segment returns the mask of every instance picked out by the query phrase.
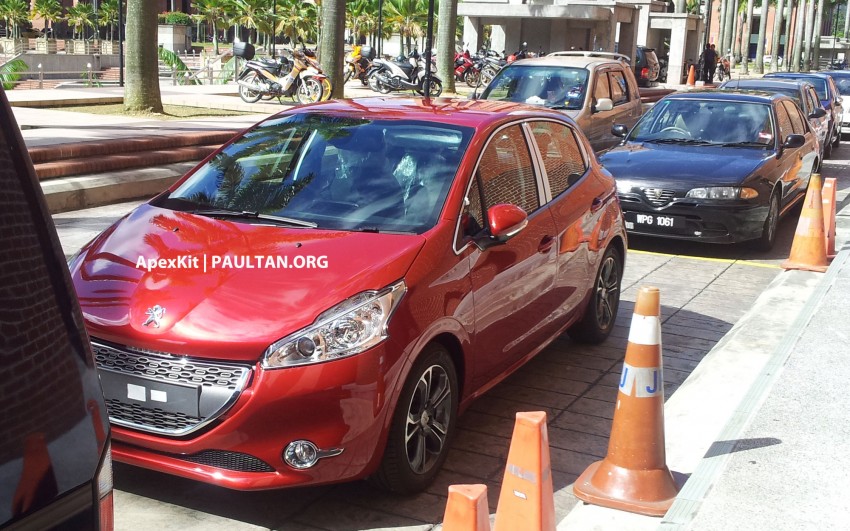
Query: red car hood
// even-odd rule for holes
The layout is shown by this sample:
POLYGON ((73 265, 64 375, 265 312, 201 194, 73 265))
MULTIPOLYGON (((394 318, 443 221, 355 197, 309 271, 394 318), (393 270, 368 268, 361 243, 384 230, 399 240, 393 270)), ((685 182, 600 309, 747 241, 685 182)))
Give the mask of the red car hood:
POLYGON ((312 323, 320 313, 360 291, 381 288, 403 277, 426 240, 420 236, 305 229, 231 222, 143 205, 99 236, 74 263, 71 272, 90 334, 97 338, 157 351, 227 360, 256 361, 271 343, 312 323), (302 267, 314 258, 316 267, 302 267))

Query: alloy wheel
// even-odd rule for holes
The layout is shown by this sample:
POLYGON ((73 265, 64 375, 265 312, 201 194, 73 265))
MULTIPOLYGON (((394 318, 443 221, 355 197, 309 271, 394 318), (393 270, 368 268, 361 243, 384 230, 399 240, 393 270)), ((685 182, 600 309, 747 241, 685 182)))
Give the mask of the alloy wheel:
POLYGON ((598 324, 603 328, 608 328, 613 322, 616 317, 616 310, 618 306, 619 296, 619 276, 618 271, 619 267, 615 258, 609 255, 605 259, 601 267, 596 287, 595 300, 598 324))
POLYGON ((431 365, 421 375, 412 395, 408 409, 405 430, 405 443, 407 459, 411 470, 417 474, 424 474, 430 471, 443 453, 447 440, 452 413, 451 385, 446 371, 441 365, 431 365))

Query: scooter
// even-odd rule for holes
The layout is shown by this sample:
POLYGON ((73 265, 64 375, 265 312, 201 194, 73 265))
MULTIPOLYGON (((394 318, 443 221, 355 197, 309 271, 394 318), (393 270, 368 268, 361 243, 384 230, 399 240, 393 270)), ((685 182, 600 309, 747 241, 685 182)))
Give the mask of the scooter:
POLYGON ((300 103, 310 103, 318 101, 323 98, 323 89, 321 80, 312 75, 300 75, 311 66, 304 52, 296 49, 291 51, 292 60, 282 57, 278 59, 265 59, 253 60, 255 49, 250 43, 238 43, 234 47, 234 54, 247 60, 237 78, 240 96, 246 103, 254 103, 263 98, 277 97, 283 103, 282 98, 295 96, 300 103))
POLYGON ((368 72, 375 57, 375 49, 370 46, 362 46, 358 45, 353 48, 352 52, 347 55, 345 59, 346 65, 345 64, 344 83, 352 79, 359 79, 364 87, 368 85, 368 72))
POLYGON ((458 53, 455 54, 454 71, 456 81, 464 81, 469 87, 476 87, 480 85, 481 79, 481 62, 476 58, 471 57, 468 51, 464 51, 464 54, 458 53))
MULTIPOLYGON (((413 90, 420 94, 425 96, 425 63, 415 50, 405 62, 403 55, 392 61, 381 59, 375 59, 367 79, 372 90, 384 94, 399 90, 413 90)), ((442 82, 435 74, 436 68, 432 61, 431 67, 430 83, 428 94, 433 97, 439 96, 442 91, 442 82)))
POLYGON ((315 51, 307 48, 302 45, 302 51, 304 54, 307 68, 301 71, 300 76, 305 83, 308 77, 316 80, 322 85, 322 92, 319 101, 326 101, 331 97, 332 91, 332 86, 330 80, 324 73, 320 63, 316 60, 315 51))

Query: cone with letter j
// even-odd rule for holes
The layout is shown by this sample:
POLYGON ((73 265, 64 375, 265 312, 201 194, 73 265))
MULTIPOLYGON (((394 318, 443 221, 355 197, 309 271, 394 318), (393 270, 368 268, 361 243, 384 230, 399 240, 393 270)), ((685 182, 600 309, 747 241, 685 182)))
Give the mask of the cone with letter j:
POLYGON ((679 490, 666 463, 663 409, 664 401, 661 347, 660 292, 658 288, 644 287, 639 290, 636 303, 620 382, 607 455, 604 459, 589 466, 574 484, 574 493, 580 499, 591 504, 653 516, 663 516, 672 504, 679 490))

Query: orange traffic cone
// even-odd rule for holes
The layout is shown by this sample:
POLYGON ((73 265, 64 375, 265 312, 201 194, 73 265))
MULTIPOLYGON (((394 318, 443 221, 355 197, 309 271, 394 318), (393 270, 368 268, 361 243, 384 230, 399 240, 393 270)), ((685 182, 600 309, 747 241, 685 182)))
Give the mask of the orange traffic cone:
POLYGON ((822 192, 822 198, 824 214, 824 222, 826 237, 826 254, 828 259, 834 258, 835 254, 836 210, 836 178, 825 178, 822 192))
POLYGON ((696 78, 696 73, 695 66, 691 64, 689 71, 687 79, 687 85, 691 86, 695 86, 696 78))
POLYGON ((590 465, 574 484, 574 493, 582 501, 606 507, 654 516, 663 516, 672 504, 678 492, 678 488, 666 464, 663 410, 664 403, 660 316, 660 293, 658 288, 644 287, 639 290, 633 317, 613 421, 607 456, 602 460, 590 465))
POLYGON ((554 531, 556 527, 554 508, 554 498, 546 417, 546 412, 518 412, 516 416, 516 420, 510 446, 504 478, 502 483, 495 521, 494 530, 509 531, 519 530, 554 531))
POLYGON ((486 485, 480 484, 449 486, 447 504, 442 527, 443 531, 490 531, 489 514, 486 485))
POLYGON ((820 174, 812 174, 798 223, 792 245, 789 258, 781 264, 782 269, 789 269, 825 272, 828 266, 826 251, 827 244, 824 227, 824 218, 820 174))

